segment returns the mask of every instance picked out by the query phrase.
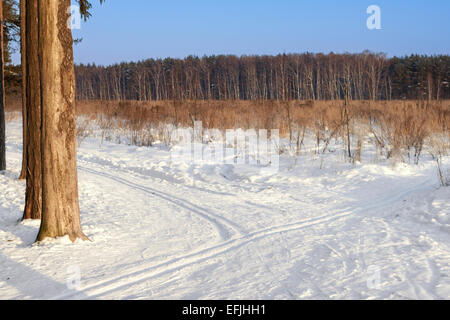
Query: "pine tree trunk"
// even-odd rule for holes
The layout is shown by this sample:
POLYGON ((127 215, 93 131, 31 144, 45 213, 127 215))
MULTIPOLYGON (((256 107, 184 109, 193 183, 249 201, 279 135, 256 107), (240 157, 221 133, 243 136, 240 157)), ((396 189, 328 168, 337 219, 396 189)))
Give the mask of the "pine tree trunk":
POLYGON ((27 88, 26 84, 27 80, 26 61, 26 0, 20 0, 20 17, 21 21, 20 28, 20 45, 21 59, 22 81, 22 112, 23 134, 23 142, 22 163, 22 167, 19 179, 22 180, 26 179, 27 167, 27 107, 26 109, 27 101, 26 97, 27 95, 27 88))
POLYGON ((49 238, 68 236, 73 241, 79 238, 87 240, 81 229, 78 196, 77 169, 76 164, 76 147, 75 96, 75 78, 73 60, 73 41, 71 30, 66 26, 69 16, 67 9, 70 5, 70 0, 39 0, 39 45, 41 80, 42 114, 42 133, 41 142, 42 158, 43 206, 41 227, 37 239, 39 241, 49 238))
POLYGON ((6 170, 6 149, 5 114, 5 99, 4 92, 5 94, 4 87, 4 52, 3 29, 3 4, 0 0, 0 171, 6 170))
POLYGON ((36 0, 26 0, 26 45, 26 86, 26 108, 26 127, 25 131, 24 148, 27 154, 26 166, 26 186, 25 207, 23 219, 40 219, 42 210, 42 181, 41 148, 41 107, 40 78, 38 48, 39 35, 38 30, 38 5, 36 0))

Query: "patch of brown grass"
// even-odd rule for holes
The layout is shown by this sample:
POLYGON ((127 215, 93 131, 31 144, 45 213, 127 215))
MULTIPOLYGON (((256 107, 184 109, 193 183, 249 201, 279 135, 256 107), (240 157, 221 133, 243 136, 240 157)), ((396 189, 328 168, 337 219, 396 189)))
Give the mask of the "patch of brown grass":
POLYGON ((203 128, 224 130, 231 129, 279 129, 281 137, 288 137, 296 153, 300 152, 306 132, 314 133, 317 148, 316 153, 325 153, 332 140, 340 140, 344 143, 347 156, 353 161, 359 161, 364 140, 369 138, 375 145, 380 156, 386 159, 397 159, 418 163, 426 140, 435 134, 450 138, 450 101, 349 101, 346 106, 345 101, 235 101, 176 100, 172 101, 77 101, 77 114, 93 119, 100 119, 100 125, 105 132, 115 125, 132 133, 132 143, 149 145, 153 140, 149 129, 160 127, 164 124, 170 124, 176 127, 193 127, 195 121, 202 121, 203 128))
MULTIPOLYGON (((93 119, 102 119, 103 126, 120 125, 137 133, 151 126, 157 127, 161 124, 171 124, 177 127, 193 127, 194 121, 202 121, 204 128, 221 130, 242 128, 243 129, 279 129, 281 136, 287 137, 300 148, 306 130, 314 132, 317 142, 317 153, 324 153, 331 140, 341 138, 345 141, 348 133, 360 141, 364 135, 372 135, 378 150, 388 158, 395 157, 406 150, 409 158, 417 163, 422 152, 424 141, 433 133, 448 135, 450 131, 450 101, 429 102, 423 101, 350 101, 344 109, 344 101, 221 101, 189 100, 183 101, 176 100, 172 101, 77 101, 77 114, 93 119)), ((362 143, 357 141, 356 148, 362 143)))

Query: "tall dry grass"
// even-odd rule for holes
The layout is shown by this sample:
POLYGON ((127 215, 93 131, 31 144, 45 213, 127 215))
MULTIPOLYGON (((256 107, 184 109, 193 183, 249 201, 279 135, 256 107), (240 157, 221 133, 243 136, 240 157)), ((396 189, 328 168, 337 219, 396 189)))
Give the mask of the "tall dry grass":
MULTIPOLYGON (((307 134, 314 137, 315 145, 314 154, 325 154, 333 141, 341 143, 349 161, 360 161, 364 145, 369 141, 373 144, 378 158, 398 160, 418 164, 426 146, 429 153, 441 163, 442 157, 448 156, 450 136, 450 101, 350 101, 346 104, 342 101, 220 101, 215 100, 131 101, 91 101, 76 101, 76 112, 79 117, 77 133, 80 142, 92 133, 90 126, 93 120, 102 131, 102 140, 111 140, 119 132, 128 134, 128 142, 137 145, 151 146, 158 139, 170 145, 171 130, 181 127, 193 127, 195 121, 202 121, 204 129, 218 129, 224 133, 228 129, 279 129, 280 135, 289 139, 291 151, 295 154, 300 154, 307 134)), ((19 96, 7 97, 7 110, 10 117, 16 117, 21 111, 21 101, 19 96)))
MULTIPOLYGON (((432 137, 438 135, 449 138, 450 126, 450 101, 376 101, 349 101, 347 105, 342 101, 216 101, 193 100, 184 101, 173 101, 142 102, 134 101, 77 101, 77 114, 90 119, 97 119, 105 132, 115 128, 120 128, 132 133, 132 143, 136 144, 149 145, 153 139, 150 133, 152 129, 169 124, 173 127, 193 127, 194 121, 202 121, 204 129, 218 129, 224 132, 228 129, 279 129, 282 137, 288 137, 297 155, 301 150, 306 132, 313 132, 316 143, 316 154, 325 153, 333 140, 343 141, 348 157, 357 162, 361 156, 363 141, 370 136, 380 157, 418 163, 423 151, 425 142, 432 137)), ((439 153, 445 153, 449 150, 445 149, 439 153)))

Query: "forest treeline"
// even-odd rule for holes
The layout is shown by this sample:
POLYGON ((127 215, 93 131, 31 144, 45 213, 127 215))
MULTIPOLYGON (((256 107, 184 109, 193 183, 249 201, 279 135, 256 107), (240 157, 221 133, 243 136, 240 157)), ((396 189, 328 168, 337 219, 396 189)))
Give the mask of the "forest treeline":
POLYGON ((315 54, 311 53, 297 54, 282 54, 275 56, 241 56, 225 55, 198 57, 190 56, 184 59, 150 59, 138 62, 124 63, 108 66, 76 65, 77 100, 170 100, 174 99, 199 100, 336 100, 344 98, 344 92, 348 92, 349 98, 357 100, 385 100, 412 99, 429 100, 450 99, 450 56, 446 55, 431 56, 415 55, 404 57, 387 58, 385 54, 365 52, 358 54, 315 54))

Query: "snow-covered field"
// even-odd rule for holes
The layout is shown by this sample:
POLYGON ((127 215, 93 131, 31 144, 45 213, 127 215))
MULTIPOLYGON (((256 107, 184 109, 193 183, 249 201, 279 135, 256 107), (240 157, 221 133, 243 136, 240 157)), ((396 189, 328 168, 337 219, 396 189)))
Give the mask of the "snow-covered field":
POLYGON ((21 125, 17 120, 7 124, 7 158, 9 171, 0 177, 0 299, 450 299, 450 188, 439 188, 436 163, 425 156, 419 165, 396 164, 368 160, 356 165, 346 163, 340 156, 330 153, 318 159, 310 154, 301 155, 295 163, 293 156, 281 155, 279 172, 269 174, 250 164, 193 164, 187 161, 172 161, 169 149, 159 145, 149 148, 106 142, 94 137, 87 138, 81 145, 78 156, 81 215, 83 230, 93 242, 70 244, 65 239, 33 245, 39 226, 39 222, 20 222, 24 203, 24 183, 17 180, 21 163, 21 125))

